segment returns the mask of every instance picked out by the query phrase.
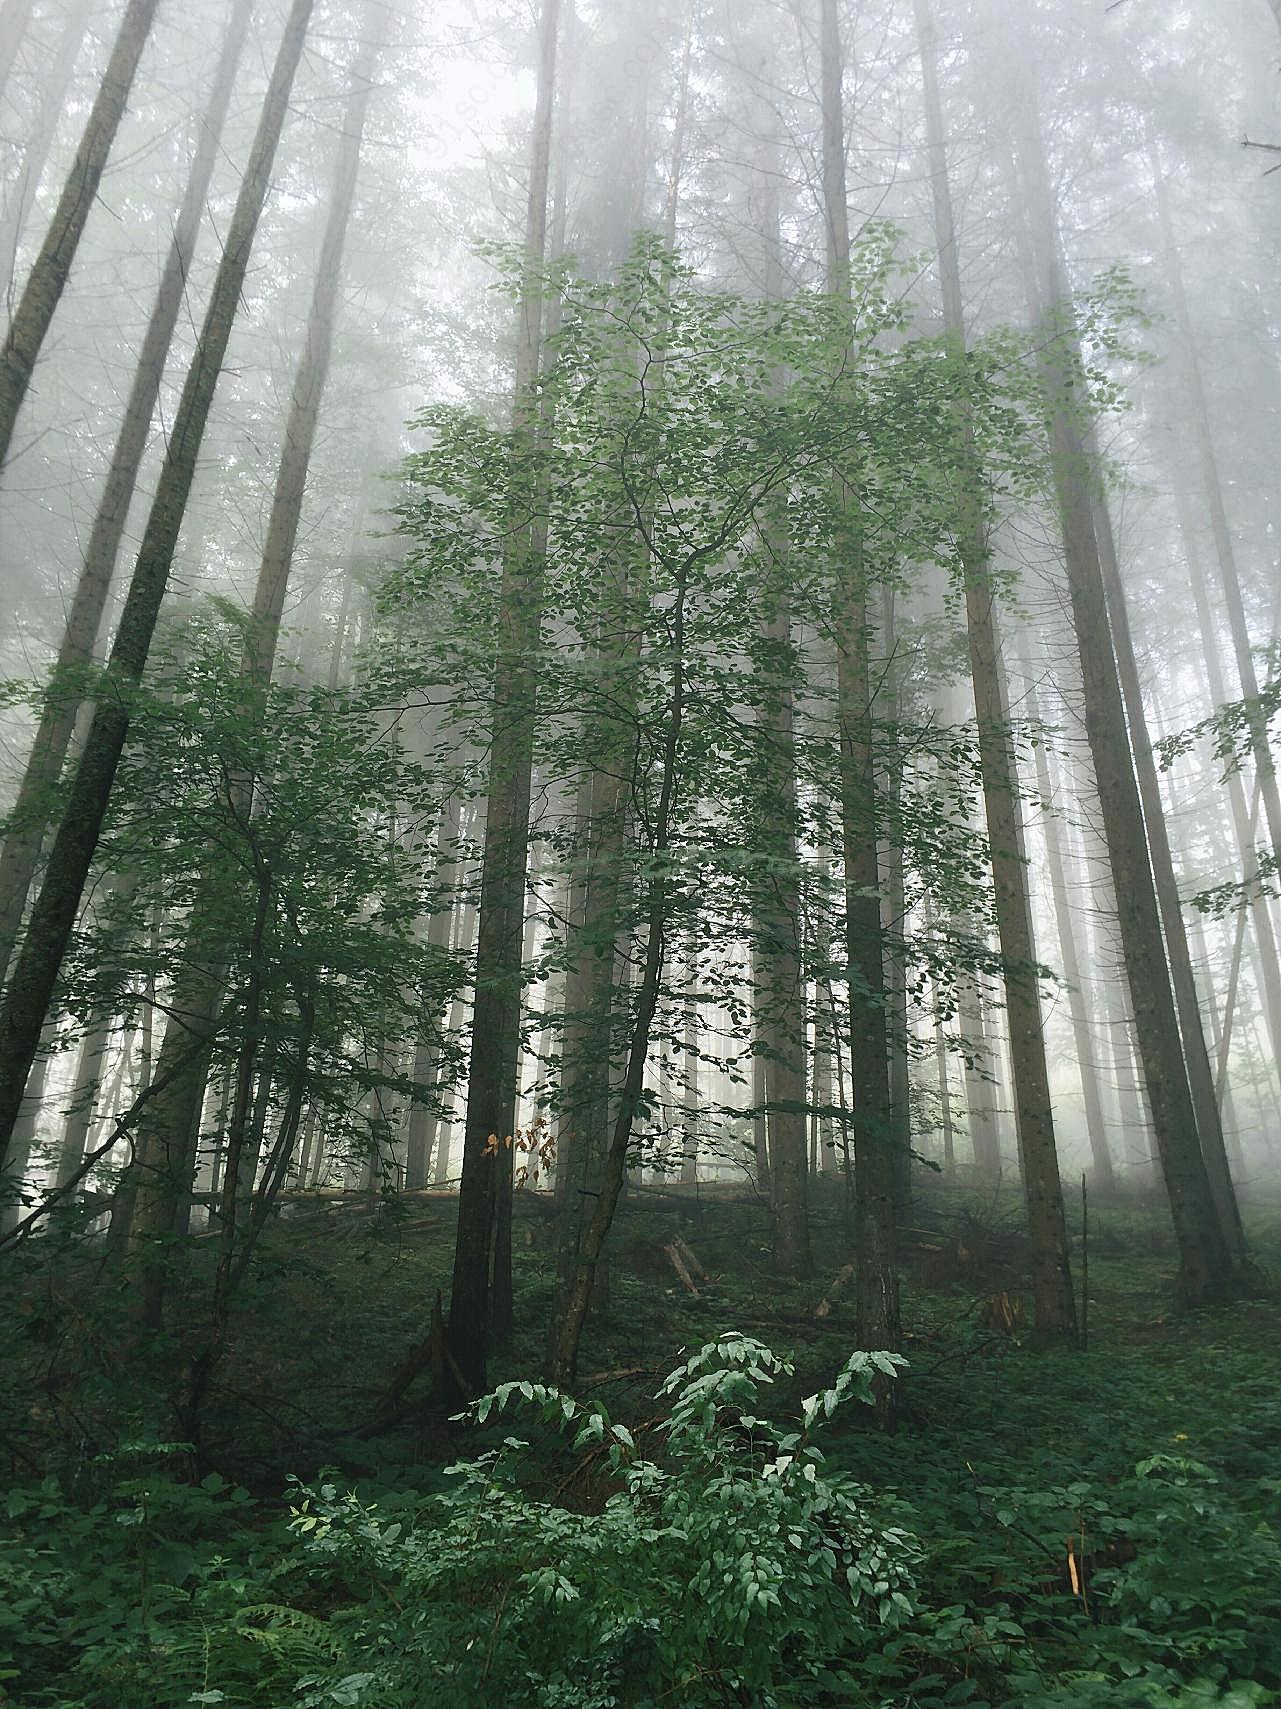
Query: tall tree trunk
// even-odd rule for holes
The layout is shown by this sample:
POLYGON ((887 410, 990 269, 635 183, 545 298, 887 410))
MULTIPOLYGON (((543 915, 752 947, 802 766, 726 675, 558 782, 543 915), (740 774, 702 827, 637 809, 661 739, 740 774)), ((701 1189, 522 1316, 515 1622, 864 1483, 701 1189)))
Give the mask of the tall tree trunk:
MULTIPOLYGON (((296 370, 262 556, 241 660, 238 691, 242 710, 249 719, 260 719, 274 666, 285 599, 331 355, 345 243, 354 200, 365 122, 387 14, 380 0, 373 0, 352 69, 303 348, 296 370)), ((209 943, 208 924, 225 873, 215 861, 205 875, 194 905, 188 939, 190 949, 174 987, 157 1071, 165 1089, 154 1099, 136 1137, 137 1196, 132 1241, 141 1253, 140 1300, 145 1320, 156 1326, 163 1315, 165 1252, 175 1230, 175 1214, 190 1190, 195 1160, 190 1144, 197 1131, 211 1052, 219 1030, 227 972, 225 953, 209 943)), ((241 777, 231 782, 237 813, 247 821, 252 808, 253 780, 241 777)))
POLYGON ((33 0, 4 0, 0 7, 0 98, 4 95, 19 51, 26 37, 33 9, 33 0))
MULTIPOLYGON (((179 313, 183 305, 192 259, 254 0, 235 0, 205 111, 183 202, 179 211, 102 494, 95 514, 57 660, 58 677, 90 660, 96 644, 179 313)), ((7 970, 48 824, 52 792, 62 770, 81 703, 62 681, 56 681, 45 700, 0 857, 0 982, 7 970)))
MULTIPOLYGON (((832 622, 837 654, 837 713, 839 734, 847 964, 850 1000, 850 1052, 855 1160, 857 1297, 856 1334, 861 1348, 896 1350, 901 1332, 897 1263, 896 1188, 892 1134, 884 936, 881 918, 876 762, 867 570, 857 492, 843 480, 836 495, 841 524, 833 568, 832 622)), ((827 231, 827 289, 846 298, 850 288, 850 245, 845 160, 843 69, 836 0, 821 0, 823 199, 827 231)), ((878 1413, 885 1428, 894 1425, 894 1388, 887 1383, 878 1391, 878 1413)))
POLYGON ((1021 153, 1026 176, 1036 273, 1027 283, 1046 330, 1040 368, 1049 427, 1051 471, 1062 533, 1067 581, 1084 692, 1085 725, 1099 796, 1108 858, 1117 897, 1119 928, 1144 1074, 1180 1258, 1179 1292, 1188 1303, 1205 1303, 1229 1293, 1234 1283, 1232 1258, 1211 1191, 1188 1080, 1119 679, 1094 526, 1089 457, 1076 374, 1080 359, 1071 345, 1070 297, 1061 261, 1056 222, 1037 121, 1023 126, 1021 153))
POLYGON ((54 1039, 54 1029, 46 1028, 41 1040, 41 1048, 32 1068, 18 1118, 14 1125, 11 1145, 4 1173, 0 1180, 0 1235, 10 1234, 23 1215, 21 1195, 37 1136, 40 1118, 46 1099, 46 1083, 54 1039))
MULTIPOLYGON (((500 1195, 509 1190, 503 1142, 512 1132, 517 1098, 524 917, 532 772, 532 744, 541 639, 542 561, 538 531, 525 523, 504 558, 499 598, 499 632, 492 693, 491 736, 477 940, 475 992, 457 1228, 448 1325, 452 1369, 474 1394, 484 1390, 494 1293, 510 1298, 510 1275, 494 1280, 494 1250, 500 1195)), ((526 457, 537 438, 537 408, 532 392, 540 361, 542 322, 541 266, 545 261, 552 130, 560 0, 543 0, 525 244, 526 273, 519 310, 513 414, 513 456, 526 457)))
POLYGON ((78 1056, 72 1096, 67 1110, 55 1181, 57 1189, 65 1188, 79 1171, 86 1155, 89 1134, 92 1130, 103 1068, 111 1037, 111 1018, 103 1014, 92 1021, 84 1034, 78 1056))
POLYGON ((92 0, 77 0, 66 17, 50 67, 40 80, 38 106, 26 140, 19 171, 8 192, 0 224, 0 287, 11 307, 15 290, 18 249, 67 101, 74 71, 89 21, 92 0))
MULTIPOLYGON (((1050 888, 1064 980, 1067 987, 1071 1025, 1080 1081, 1095 1188, 1110 1194, 1116 1184, 1113 1162, 1108 1144, 1099 1078, 1091 1039, 1089 1013, 1090 995, 1079 950, 1067 866, 1045 740, 1038 735, 1034 740, 1035 772, 1038 792, 1042 799, 1043 825, 1050 888)), ((1024 659, 1028 716, 1039 725, 1041 713, 1029 662, 1024 659)))
MULTIPOLYGON (((1233 1263, 1245 1258, 1245 1238, 1229 1166, 1184 915, 1129 622, 1128 612, 1105 495, 1099 494, 1094 505, 1095 532, 1125 713, 1128 721, 1138 791, 1146 829, 1155 890, 1159 908, 1197 1130, 1215 1204, 1233 1263)), ((1092 438, 1086 442, 1097 468, 1097 449, 1092 438)))
POLYGON ((112 52, 54 216, 17 306, 0 353, 0 471, 7 462, 17 418, 48 328, 65 285, 147 42, 159 0, 128 0, 112 52))
POLYGON ((1281 861, 1281 795, 1266 720, 1259 706, 1259 685, 1233 541, 1211 429, 1207 395, 1175 235, 1167 183, 1152 146, 1151 165, 1165 253, 1165 262, 1179 331, 1190 405, 1191 422, 1242 694, 1246 701, 1251 754, 1262 786, 1264 811, 1273 855, 1281 861))
POLYGON ((194 357, 183 391, 109 663, 109 675, 120 687, 115 693, 109 683, 97 705, 23 946, 10 979, 0 1019, 0 1157, 6 1151, 44 1018, 48 1011, 98 841, 129 724, 128 698, 143 674, 166 586, 205 428, 238 305, 314 0, 293 1, 194 357))
POLYGON ((1031 1236, 1037 1334, 1045 1340, 1075 1341, 1076 1317, 1038 984, 1038 968, 1020 812, 1018 779, 1003 681, 983 496, 984 480, 967 399, 966 331, 932 20, 928 0, 915 0, 924 82, 936 235, 952 376, 957 398, 955 430, 957 443, 956 542, 963 575, 967 633, 1005 991, 1020 1161, 1031 1236))

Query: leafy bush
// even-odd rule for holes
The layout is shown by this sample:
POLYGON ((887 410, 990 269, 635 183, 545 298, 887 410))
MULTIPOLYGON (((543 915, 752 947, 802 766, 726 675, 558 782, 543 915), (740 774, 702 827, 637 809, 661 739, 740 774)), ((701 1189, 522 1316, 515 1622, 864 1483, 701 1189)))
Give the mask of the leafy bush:
POLYGON ((331 1563, 356 1601, 333 1623, 345 1628, 347 1656, 363 1658, 362 1669, 309 1678, 302 1703, 411 1704, 446 1686, 451 1706, 510 1701, 546 1709, 591 1709, 672 1701, 686 1706, 817 1702, 822 1682, 869 1651, 886 1631, 911 1615, 915 1542, 903 1529, 878 1524, 870 1492, 827 1469, 813 1436, 846 1400, 870 1401, 874 1379, 892 1378, 901 1361, 887 1354, 853 1354, 831 1388, 805 1401, 800 1430, 783 1430, 754 1413, 761 1388, 792 1367, 757 1341, 731 1334, 703 1347, 668 1377, 660 1392, 671 1403, 651 1456, 602 1410, 530 1382, 506 1384, 472 1408, 480 1424, 512 1407, 573 1433, 573 1450, 594 1457, 606 1491, 599 1512, 579 1513, 528 1494, 519 1481, 529 1463, 530 1443, 514 1436, 478 1459, 452 1468, 457 1483, 411 1530, 330 1484, 301 1494, 293 1522, 315 1560, 331 1563))

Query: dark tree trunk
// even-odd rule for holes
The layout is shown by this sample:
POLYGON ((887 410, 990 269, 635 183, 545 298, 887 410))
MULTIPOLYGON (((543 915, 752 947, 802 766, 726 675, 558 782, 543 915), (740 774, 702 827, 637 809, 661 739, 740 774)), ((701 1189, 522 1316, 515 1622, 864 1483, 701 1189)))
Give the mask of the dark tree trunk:
MULTIPOLYGON (((185 194, 177 219, 104 487, 92 525, 57 660, 59 675, 90 661, 97 640, 177 320, 184 302, 189 272, 252 7, 252 0, 236 0, 209 96, 185 194)), ((48 824, 51 794, 64 765, 81 702, 61 681, 47 696, 13 811, 13 823, 0 852, 0 980, 7 970, 48 824)))
POLYGON ((146 45, 159 0, 129 0, 92 110, 50 226, 16 309, 0 354, 0 470, 7 463, 17 418, 45 337, 65 285, 146 45))
POLYGON ((109 675, 119 683, 118 693, 107 684, 98 702, 24 943, 13 972, 0 1015, 0 1156, 6 1150, 96 849, 129 724, 128 696, 142 677, 165 590, 205 428, 238 305, 314 0, 294 0, 226 241, 197 348, 174 420, 162 469, 109 662, 109 675))
MULTIPOLYGON (((259 717, 274 667, 284 604, 331 354, 344 248, 354 199, 363 135, 386 12, 375 2, 353 66, 302 354, 297 366, 261 563, 241 662, 239 692, 245 714, 259 717)), ((225 874, 214 864, 193 907, 190 952, 176 982, 157 1069, 164 1086, 140 1127, 136 1142, 138 1193, 134 1214, 133 1244, 143 1250, 141 1295, 147 1320, 156 1324, 163 1312, 163 1266, 165 1245, 175 1231, 175 1216, 190 1190, 195 1160, 194 1146, 212 1051, 220 1026, 226 978, 225 957, 209 945, 206 924, 225 874), (151 1247, 158 1269, 145 1254, 151 1247)), ((239 777, 231 782, 237 813, 247 821, 252 807, 253 780, 239 777)))
POLYGON ((1076 1341, 1076 1314, 1046 1058, 1027 867, 1023 849, 1018 780, 1003 681, 984 509, 983 478, 967 403, 966 332, 929 0, 915 0, 925 87, 933 196, 946 329, 958 402, 956 428, 958 460, 956 538, 964 581, 965 608, 985 807, 991 851, 997 922, 1003 965, 1020 1161, 1031 1235, 1037 1335, 1045 1340, 1076 1341))
MULTIPOLYGON (((856 1336, 863 1349, 897 1350, 901 1339, 897 1247, 896 1186, 892 1134, 884 938, 881 916, 876 768, 867 573, 856 490, 842 481, 836 495, 841 524, 833 569, 832 622, 837 654, 837 711, 839 731, 847 977, 850 997, 850 1058, 853 1112, 857 1278, 856 1336)), ((823 201, 827 228, 827 285, 831 293, 849 295, 850 248, 845 161, 843 70, 836 0, 822 0, 823 201)), ((886 1428, 894 1422, 894 1395, 890 1384, 880 1388, 878 1412, 886 1428)))
MULTIPOLYGON (((474 1394, 484 1390, 495 1304, 500 1321, 510 1301, 511 1273, 495 1276, 496 1234, 505 1214, 499 1200, 510 1192, 510 1154, 504 1147, 512 1134, 516 1112, 533 734, 541 638, 542 564, 536 528, 519 518, 515 541, 505 556, 499 597, 499 630, 492 698, 491 737, 477 941, 475 992, 457 1229, 448 1324, 451 1359, 448 1366, 474 1394)), ((541 356, 542 287, 537 275, 545 258, 553 110, 560 0, 543 0, 525 249, 528 274, 520 303, 513 415, 514 456, 525 457, 537 438, 536 408, 531 395, 541 356)))

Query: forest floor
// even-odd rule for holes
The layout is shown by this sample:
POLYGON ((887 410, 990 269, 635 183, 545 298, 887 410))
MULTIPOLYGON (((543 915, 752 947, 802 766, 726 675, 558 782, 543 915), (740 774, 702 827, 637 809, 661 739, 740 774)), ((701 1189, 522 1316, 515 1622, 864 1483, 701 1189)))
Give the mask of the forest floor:
MULTIPOLYGON (((859 1663, 858 1685, 811 1685, 809 1696, 668 1697, 663 1701, 1005 1707, 1281 1705, 1281 1301, 1273 1294, 1202 1314, 1174 1313, 1169 1225, 1156 1209, 1090 1205, 1087 1352, 1038 1351, 1030 1334, 1017 1200, 926 1188, 919 1197, 905 1253, 906 1372, 898 1432, 881 1435, 869 1408, 841 1410, 823 1442, 831 1465, 869 1487, 880 1516, 918 1539, 914 1597, 921 1617, 882 1637, 859 1663)), ((158 1444, 157 1394, 137 1383, 138 1353, 109 1289, 90 1290, 91 1271, 37 1257, 19 1298, 1 1302, 13 1382, 1 1420, 13 1483, 0 1559, 0 1702, 89 1709, 213 1702, 235 1705, 416 1703, 360 1684, 293 1693, 236 1654, 271 1650, 262 1626, 229 1637, 210 1586, 240 1585, 232 1602, 314 1622, 317 1608, 282 1584, 278 1556, 293 1480, 337 1479, 400 1515, 449 1489, 442 1468, 500 1439, 462 1435, 429 1406, 426 1370, 388 1407, 388 1386, 425 1335, 452 1256, 453 1199, 428 1195, 358 1212, 349 1201, 301 1207, 274 1228, 236 1315, 232 1345, 209 1410, 204 1480, 191 1491, 182 1449, 158 1444)), ((768 1395, 770 1417, 796 1417, 803 1397, 831 1382, 852 1348, 853 1302, 839 1200, 816 1206, 814 1275, 786 1282, 771 1274, 766 1208, 741 1192, 709 1187, 631 1193, 617 1231, 608 1289, 582 1349, 580 1393, 639 1434, 658 1416, 657 1386, 686 1350, 736 1331, 793 1356, 795 1370, 768 1395)), ((511 1349, 494 1361, 493 1380, 537 1378, 551 1297, 551 1224, 542 1204, 527 1198, 516 1217, 516 1325, 511 1349)), ((550 1446, 531 1481, 541 1499, 591 1513, 611 1491, 577 1475, 569 1449, 550 1446)), ((1256 1206, 1248 1215, 1252 1249, 1271 1276, 1281 1275, 1281 1207, 1256 1206)), ((176 1350, 145 1349, 159 1373, 176 1350)), ((1074 1233, 1078 1291, 1082 1272, 1078 1206, 1074 1233)), ((597 1699, 529 1695, 530 1705, 597 1699)), ((458 1705, 513 1699, 460 1693, 458 1705)))

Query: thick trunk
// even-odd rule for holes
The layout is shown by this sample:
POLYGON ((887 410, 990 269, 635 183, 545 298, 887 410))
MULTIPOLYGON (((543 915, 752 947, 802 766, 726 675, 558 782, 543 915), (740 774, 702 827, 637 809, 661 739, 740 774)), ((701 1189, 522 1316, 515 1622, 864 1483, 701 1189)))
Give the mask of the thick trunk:
POLYGON ((1036 1330, 1043 1340, 1076 1340, 1076 1315, 1045 1048, 1027 867, 1023 848, 1018 779, 1003 681, 983 500, 983 478, 966 397, 966 333, 929 0, 915 0, 925 88, 933 196, 946 327, 957 395, 956 430, 958 459, 956 536, 963 577, 967 632, 998 929, 1002 958, 1019 1151, 1032 1246, 1036 1330))
MULTIPOLYGON (((510 1275, 494 1279, 495 1239, 511 1177, 503 1142, 512 1133, 517 1099, 523 940, 534 723, 541 633, 542 565, 537 532, 525 525, 505 555, 499 597, 499 630, 492 695, 491 733, 475 977, 475 993, 457 1229, 448 1324, 452 1372, 476 1394, 485 1387, 493 1294, 510 1295, 510 1275)), ((539 368, 542 326, 542 289, 537 274, 545 258, 553 110, 560 0, 543 0, 525 248, 528 276, 520 303, 513 414, 514 450, 522 455, 536 439, 537 427, 532 388, 539 368)))
POLYGON ((1117 900, 1119 933, 1134 1014, 1138 1046, 1180 1257, 1179 1294, 1193 1304, 1221 1297, 1235 1285, 1232 1257, 1214 1200, 1196 1120, 1164 943, 1145 824, 1117 667, 1095 527, 1090 455, 1078 372, 1079 356, 1070 336, 1070 298, 1038 117, 1030 110, 1020 132, 1020 157, 1030 218, 1027 288, 1030 304, 1046 327, 1039 368, 1048 424, 1051 475, 1059 516, 1069 597, 1082 678, 1085 729, 1093 764, 1109 865, 1117 900))
POLYGON ((115 137, 157 9, 158 0, 129 0, 101 83, 54 216, 16 308, 0 356, 0 469, 7 463, 17 418, 45 337, 65 285, 115 137))
MULTIPOLYGON (((901 1338, 897 1252, 896 1185, 892 1133, 886 981, 882 922, 868 587, 857 493, 843 481, 836 494, 840 523, 833 566, 832 623, 837 655, 837 710, 840 754, 840 811, 844 864, 846 963, 850 1002, 850 1062, 852 1091, 858 1294, 855 1331, 861 1348, 896 1350, 901 1338)), ((850 248, 846 178, 842 56, 835 0, 822 0, 823 201, 827 231, 827 288, 835 294, 849 294, 850 248)), ((893 1424, 893 1390, 886 1384, 879 1392, 881 1423, 893 1424)))
POLYGON ((109 662, 109 671, 124 692, 105 691, 96 708, 24 943, 12 975, 0 1019, 0 1155, 6 1148, 100 835, 129 723, 128 692, 142 677, 168 579, 203 436, 238 305, 314 0, 294 0, 226 241, 197 348, 174 419, 162 469, 109 662))

